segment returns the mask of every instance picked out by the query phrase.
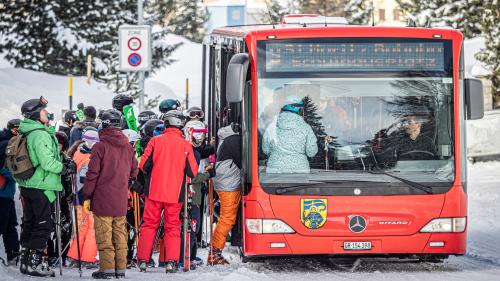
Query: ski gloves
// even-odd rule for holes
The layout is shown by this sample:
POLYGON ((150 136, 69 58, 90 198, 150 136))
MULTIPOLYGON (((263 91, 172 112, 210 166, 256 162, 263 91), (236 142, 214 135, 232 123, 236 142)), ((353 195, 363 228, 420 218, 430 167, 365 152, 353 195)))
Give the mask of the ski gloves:
POLYGON ((63 162, 63 168, 61 172, 61 175, 64 176, 70 175, 76 173, 77 168, 76 163, 72 160, 68 158, 68 159, 63 162))
POLYGON ((83 211, 88 214, 89 212, 90 214, 90 209, 91 201, 89 200, 85 200, 83 203, 83 211))

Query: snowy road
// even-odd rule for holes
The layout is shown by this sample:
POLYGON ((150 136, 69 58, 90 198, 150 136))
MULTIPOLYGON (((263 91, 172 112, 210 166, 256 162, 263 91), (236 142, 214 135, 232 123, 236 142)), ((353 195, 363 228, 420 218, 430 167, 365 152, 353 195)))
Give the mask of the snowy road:
MULTIPOLYGON (((352 273, 349 266, 338 266, 327 259, 291 259, 242 264, 235 251, 231 249, 225 254, 230 258, 231 266, 211 268, 204 267, 188 273, 180 273, 168 276, 169 280, 198 280, 209 281, 236 280, 240 281, 253 280, 312 280, 316 281, 323 280, 444 280, 485 280, 500 281, 500 225, 496 220, 500 215, 500 162, 487 162, 471 165, 469 169, 469 228, 468 255, 461 257, 452 257, 442 264, 412 263, 389 260, 362 260, 352 273)), ((136 270, 127 271, 127 280, 165 280, 167 276, 160 269, 154 269, 145 274, 140 273, 136 270)), ((36 280, 20 275, 16 269, 0 267, 0 280, 36 280)), ((76 270, 65 270, 63 277, 57 276, 56 280, 79 280, 76 270)), ((83 279, 90 279, 91 270, 83 272, 83 279)), ((202 251, 201 257, 206 257, 206 252, 202 251)), ((0 246, 0 252, 3 256, 3 246, 0 246)))

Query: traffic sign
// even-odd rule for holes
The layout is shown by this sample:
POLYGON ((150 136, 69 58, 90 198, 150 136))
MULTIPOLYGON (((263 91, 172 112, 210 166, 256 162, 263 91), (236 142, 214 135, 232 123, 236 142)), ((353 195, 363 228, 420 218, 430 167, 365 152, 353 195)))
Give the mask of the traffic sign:
POLYGON ((131 37, 128 41, 128 48, 133 51, 136 51, 140 49, 142 45, 140 38, 136 37, 131 37))
POLYGON ((150 71, 151 67, 151 27, 147 25, 124 25, 119 27, 119 65, 120 71, 150 71))
POLYGON ((133 53, 129 55, 128 60, 129 65, 135 67, 139 66, 141 63, 142 59, 140 55, 136 53, 133 53))

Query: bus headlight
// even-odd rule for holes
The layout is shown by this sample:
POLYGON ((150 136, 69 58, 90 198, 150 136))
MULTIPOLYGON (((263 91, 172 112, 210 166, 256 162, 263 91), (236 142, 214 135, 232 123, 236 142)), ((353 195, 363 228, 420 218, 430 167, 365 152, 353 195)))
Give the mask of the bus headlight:
POLYGON ((295 231, 287 224, 281 220, 277 219, 246 219, 246 225, 249 232, 253 234, 268 234, 289 233, 295 233, 295 231))
POLYGON ((434 219, 424 226, 420 231, 421 232, 464 232, 466 227, 466 219, 465 217, 462 217, 458 218, 440 218, 434 219))

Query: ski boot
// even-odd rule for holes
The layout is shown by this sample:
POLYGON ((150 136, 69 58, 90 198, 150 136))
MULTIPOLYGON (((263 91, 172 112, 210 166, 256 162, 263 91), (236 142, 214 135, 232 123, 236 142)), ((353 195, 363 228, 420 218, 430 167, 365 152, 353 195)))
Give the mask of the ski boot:
POLYGON ((42 261, 42 251, 30 249, 28 257, 28 261, 25 274, 33 276, 44 277, 55 277, 55 271, 51 270, 47 263, 42 261))
POLYGON ((95 279, 111 279, 116 277, 115 274, 116 273, 109 273, 98 271, 96 271, 92 273, 92 278, 95 279))
POLYGON ((7 266, 17 266, 19 264, 20 258, 19 253, 17 252, 11 252, 7 253, 7 266))
POLYGON ((27 248, 22 247, 20 253, 19 261, 20 263, 20 271, 22 274, 26 274, 27 265, 28 263, 29 249, 27 248))
POLYGON ((191 261, 192 264, 196 267, 202 266, 204 264, 202 259, 198 257, 194 257, 191 261))
POLYGON ((142 260, 140 262, 139 260, 138 266, 140 270, 140 272, 146 272, 146 271, 148 267, 148 265, 146 261, 142 260))
POLYGON ((178 270, 178 266, 176 262, 172 260, 168 261, 167 261, 165 266, 166 272, 167 273, 176 273, 178 270))
POLYGON ((156 264, 154 260, 152 259, 151 258, 147 264, 147 267, 150 268, 155 268, 156 266, 156 264))
POLYGON ((222 249, 212 248, 211 253, 209 253, 207 260, 207 265, 212 265, 210 266, 219 265, 226 265, 230 263, 222 256, 222 249))
POLYGON ((118 279, 124 279, 125 277, 125 271, 118 271, 120 272, 115 272, 115 278, 118 279))

